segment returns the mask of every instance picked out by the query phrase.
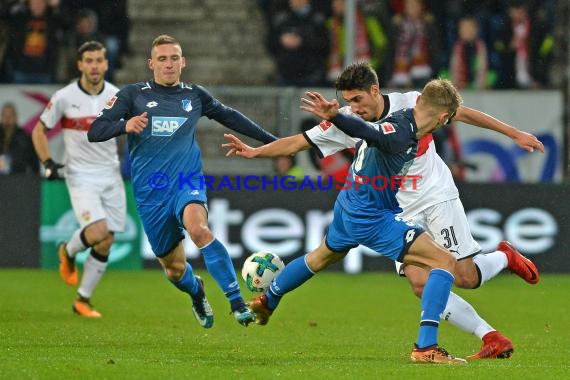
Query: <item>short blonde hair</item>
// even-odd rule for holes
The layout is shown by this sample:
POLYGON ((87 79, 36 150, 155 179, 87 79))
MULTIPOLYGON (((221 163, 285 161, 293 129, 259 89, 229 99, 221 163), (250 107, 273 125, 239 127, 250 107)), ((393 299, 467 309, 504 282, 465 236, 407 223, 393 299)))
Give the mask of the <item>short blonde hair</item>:
POLYGON ((161 45, 165 45, 169 44, 176 45, 180 47, 181 47, 181 45, 179 41, 175 38, 169 35, 163 34, 158 36, 153 40, 151 47, 151 52, 154 47, 161 45))
POLYGON ((448 111, 450 115, 455 113, 458 107, 464 102, 456 87, 452 83, 452 82, 446 79, 434 79, 427 83, 422 91, 421 99, 426 103, 424 104, 448 111))

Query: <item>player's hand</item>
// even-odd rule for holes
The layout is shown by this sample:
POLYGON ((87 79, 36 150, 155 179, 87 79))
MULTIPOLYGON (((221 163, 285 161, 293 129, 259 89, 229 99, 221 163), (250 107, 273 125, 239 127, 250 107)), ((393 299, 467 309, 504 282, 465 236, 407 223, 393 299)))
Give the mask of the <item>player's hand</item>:
POLYGON ((305 104, 305 105, 300 106, 300 109, 308 112, 312 113, 320 118, 328 120, 332 119, 337 114, 339 109, 339 105, 338 100, 334 99, 330 101, 326 100, 320 93, 316 92, 305 92, 307 98, 301 98, 301 102, 305 104))
POLYGON ((233 154, 246 158, 253 158, 257 156, 256 152, 256 148, 254 148, 244 143, 238 138, 232 134, 224 134, 224 137, 231 141, 228 143, 222 144, 222 148, 230 148, 226 153, 226 157, 230 156, 233 154))
POLYGON ((135 116, 130 119, 127 121, 125 129, 127 133, 134 133, 138 134, 140 133, 147 127, 148 123, 147 113, 146 111, 141 114, 142 115, 135 116))
POLYGON ((50 158, 49 158, 42 162, 45 169, 45 175, 46 179, 50 180, 63 179, 63 178, 64 177, 59 174, 58 169, 60 169, 64 167, 64 165, 57 163, 50 158))
POLYGON ((542 143, 538 138, 531 134, 523 131, 517 131, 517 134, 513 137, 513 141, 520 147, 530 152, 533 152, 535 148, 544 153, 544 147, 542 143))

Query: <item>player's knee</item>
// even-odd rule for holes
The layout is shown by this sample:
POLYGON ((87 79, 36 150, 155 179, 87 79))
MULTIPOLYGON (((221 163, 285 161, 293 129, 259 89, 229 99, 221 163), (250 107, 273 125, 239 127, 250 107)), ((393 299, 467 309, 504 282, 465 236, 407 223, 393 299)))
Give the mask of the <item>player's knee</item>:
POLYGON ((105 256, 109 255, 111 247, 114 242, 114 234, 107 232, 106 236, 101 236, 100 240, 96 241, 92 246, 98 253, 104 256, 105 256))
POLYGON ((329 266, 341 260, 344 256, 341 254, 332 252, 327 249, 323 250, 319 250, 312 252, 307 255, 307 264, 312 272, 317 272, 321 271, 325 269, 329 266))
POLYGON ((188 235, 189 234, 191 239, 198 247, 202 247, 212 241, 214 237, 208 226, 200 225, 194 225, 187 228, 188 235))
POLYGON ((440 268, 448 271, 454 275, 455 276, 456 269, 457 259, 447 252, 445 252, 446 254, 441 255, 439 258, 439 266, 440 268))
POLYGON ((456 287, 467 289, 473 289, 479 286, 479 280, 476 272, 474 273, 470 271, 466 271, 461 269, 457 269, 455 273, 455 279, 454 283, 456 287))
POLYGON ((167 264, 163 264, 163 268, 168 279, 172 280, 173 281, 177 281, 181 279, 186 269, 186 263, 184 262, 171 262, 167 264))

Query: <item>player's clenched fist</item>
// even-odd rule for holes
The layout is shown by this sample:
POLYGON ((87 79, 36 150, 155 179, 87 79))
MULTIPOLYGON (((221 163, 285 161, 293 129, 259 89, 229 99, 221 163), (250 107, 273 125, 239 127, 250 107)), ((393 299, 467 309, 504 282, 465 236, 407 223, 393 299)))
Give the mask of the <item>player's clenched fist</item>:
POLYGON ((146 127, 148 124, 147 112, 146 111, 141 114, 142 115, 135 116, 128 120, 125 128, 127 133, 137 133, 137 134, 143 131, 146 127))

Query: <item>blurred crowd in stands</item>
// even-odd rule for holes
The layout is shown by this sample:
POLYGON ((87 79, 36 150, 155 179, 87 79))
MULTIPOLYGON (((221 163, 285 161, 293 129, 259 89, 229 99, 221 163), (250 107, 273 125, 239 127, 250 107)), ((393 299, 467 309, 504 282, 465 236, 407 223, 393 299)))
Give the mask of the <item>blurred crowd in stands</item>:
MULTIPOLYGON (((419 89, 433 77, 448 77, 461 89, 509 89, 546 88, 550 86, 549 69, 553 51, 557 0, 356 0, 355 39, 353 45, 355 61, 370 61, 377 71, 383 87, 406 89, 410 88, 419 89)), ((325 86, 333 83, 344 64, 345 52, 344 23, 345 0, 257 0, 267 21, 267 47, 275 62, 277 69, 276 84, 288 86, 325 86)))
POLYGON ((97 40, 106 44, 109 63, 107 79, 112 81, 116 68, 121 64, 121 56, 128 52, 129 19, 127 13, 127 0, 0 0, 0 83, 35 84, 65 83, 79 74, 76 68, 76 53, 79 46, 87 40, 97 40))
MULTIPOLYGON (((553 87, 550 75, 555 43, 555 27, 561 23, 557 18, 558 0, 356 0, 353 49, 355 61, 369 61, 378 73, 381 87, 404 90, 421 89, 430 79, 438 77, 450 78, 459 89, 529 89, 553 87)), ((97 40, 106 44, 109 67, 106 79, 113 82, 116 70, 129 50, 129 20, 126 0, 0 0, 0 83, 31 84, 65 83, 78 76, 76 65, 76 48, 88 40, 97 40)), ((257 0, 266 24, 266 48, 276 64, 275 80, 267 85, 314 87, 332 85, 345 65, 345 0, 257 0)), ((18 128, 16 110, 12 103, 4 104, 0 126, 0 173, 38 172, 37 159, 28 136, 18 128)), ((438 151, 450 165, 457 179, 461 180, 466 166, 461 157, 459 145, 452 125, 436 137, 438 151)), ((327 175, 345 175, 351 161, 351 152, 346 151, 323 160, 312 156, 313 165, 327 175)), ((276 173, 292 173, 302 178, 294 159, 275 161, 276 173)), ((318 120, 307 118, 298 127, 303 131, 317 124, 318 120)))
MULTIPOLYGON (((383 87, 398 88, 421 88, 432 77, 449 77, 460 89, 550 88, 549 67, 552 60, 558 0, 356 0, 357 8, 353 48, 355 60, 371 62, 378 72, 383 87)), ((0 0, 0 83, 64 83, 76 76, 75 59, 76 48, 84 41, 95 38, 107 46, 110 66, 107 79, 112 81, 115 70, 121 65, 121 57, 128 52, 129 17, 127 11, 127 0, 0 0)), ((268 51, 274 60, 276 68, 275 84, 286 86, 327 86, 333 83, 344 64, 346 46, 344 26, 345 0, 256 0, 264 14, 268 32, 266 42, 268 51)))

